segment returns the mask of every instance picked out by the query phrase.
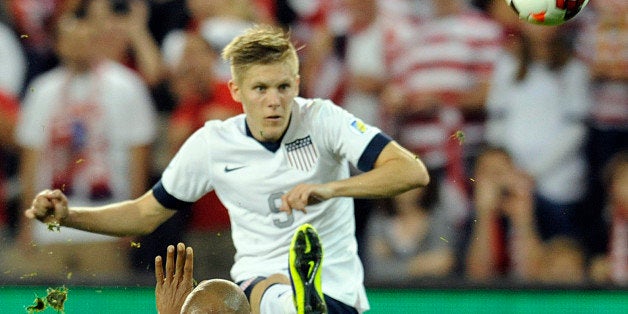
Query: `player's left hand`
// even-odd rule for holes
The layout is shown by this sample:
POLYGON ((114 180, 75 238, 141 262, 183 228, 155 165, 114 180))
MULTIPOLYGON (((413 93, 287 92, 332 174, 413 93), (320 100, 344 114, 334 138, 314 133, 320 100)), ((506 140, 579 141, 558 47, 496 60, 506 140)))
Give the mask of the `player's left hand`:
POLYGON ((333 197, 331 189, 326 184, 299 184, 282 196, 282 203, 280 210, 289 214, 292 214, 292 210, 298 210, 307 213, 306 206, 319 203, 333 197))
POLYGON ((155 257, 155 265, 156 287, 155 292, 157 309, 159 314, 179 314, 184 302, 193 289, 193 251, 191 247, 186 248, 183 243, 179 243, 176 248, 177 257, 175 263, 175 247, 170 244, 167 248, 165 275, 161 256, 155 257))

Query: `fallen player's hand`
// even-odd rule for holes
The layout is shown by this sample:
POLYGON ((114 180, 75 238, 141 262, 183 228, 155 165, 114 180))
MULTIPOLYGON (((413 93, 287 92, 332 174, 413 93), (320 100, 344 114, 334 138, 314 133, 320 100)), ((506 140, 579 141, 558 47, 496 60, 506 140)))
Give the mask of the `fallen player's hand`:
POLYGON ((51 224, 62 224, 63 220, 67 217, 69 212, 68 207, 68 201, 66 196, 58 189, 56 190, 45 190, 39 193, 34 199, 30 208, 25 211, 25 216, 30 219, 37 219, 45 223, 51 224))
POLYGON ((175 249, 173 245, 168 246, 167 251, 165 271, 165 275, 161 256, 155 257, 155 265, 156 287, 155 292, 157 309, 159 314, 179 314, 186 298, 193 289, 193 251, 191 247, 186 248, 183 243, 179 243, 176 248, 177 253, 176 262, 174 256, 175 249))

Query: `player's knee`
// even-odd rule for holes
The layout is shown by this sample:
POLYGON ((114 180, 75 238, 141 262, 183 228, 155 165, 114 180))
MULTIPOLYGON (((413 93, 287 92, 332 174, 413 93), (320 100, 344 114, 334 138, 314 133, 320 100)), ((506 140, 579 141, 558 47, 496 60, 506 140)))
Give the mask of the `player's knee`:
POLYGON ((276 284, 290 285, 290 281, 288 277, 282 274, 274 274, 260 281, 253 287, 251 291, 250 298, 251 312, 254 314, 260 313, 261 301, 263 296, 267 289, 276 284))

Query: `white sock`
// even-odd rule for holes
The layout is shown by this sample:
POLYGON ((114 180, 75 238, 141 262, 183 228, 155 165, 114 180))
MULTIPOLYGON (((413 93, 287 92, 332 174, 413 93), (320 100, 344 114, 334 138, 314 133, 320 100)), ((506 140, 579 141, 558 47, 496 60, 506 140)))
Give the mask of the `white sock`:
POLYGON ((281 313, 286 314, 296 314, 296 309, 294 305, 293 299, 293 295, 292 290, 290 285, 280 284, 274 284, 265 291, 262 297, 260 304, 260 314, 277 314, 281 313))

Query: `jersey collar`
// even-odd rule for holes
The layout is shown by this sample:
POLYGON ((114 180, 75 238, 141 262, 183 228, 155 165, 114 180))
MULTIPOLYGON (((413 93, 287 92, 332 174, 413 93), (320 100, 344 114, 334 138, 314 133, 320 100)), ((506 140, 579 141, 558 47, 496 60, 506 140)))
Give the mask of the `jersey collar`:
POLYGON ((281 144, 282 141, 289 128, 292 118, 292 114, 291 112, 290 120, 286 129, 279 140, 275 142, 263 142, 256 139, 251 132, 247 122, 246 123, 246 119, 244 119, 245 125, 246 135, 254 139, 255 140, 268 150, 274 153, 275 152, 280 148, 281 144))

